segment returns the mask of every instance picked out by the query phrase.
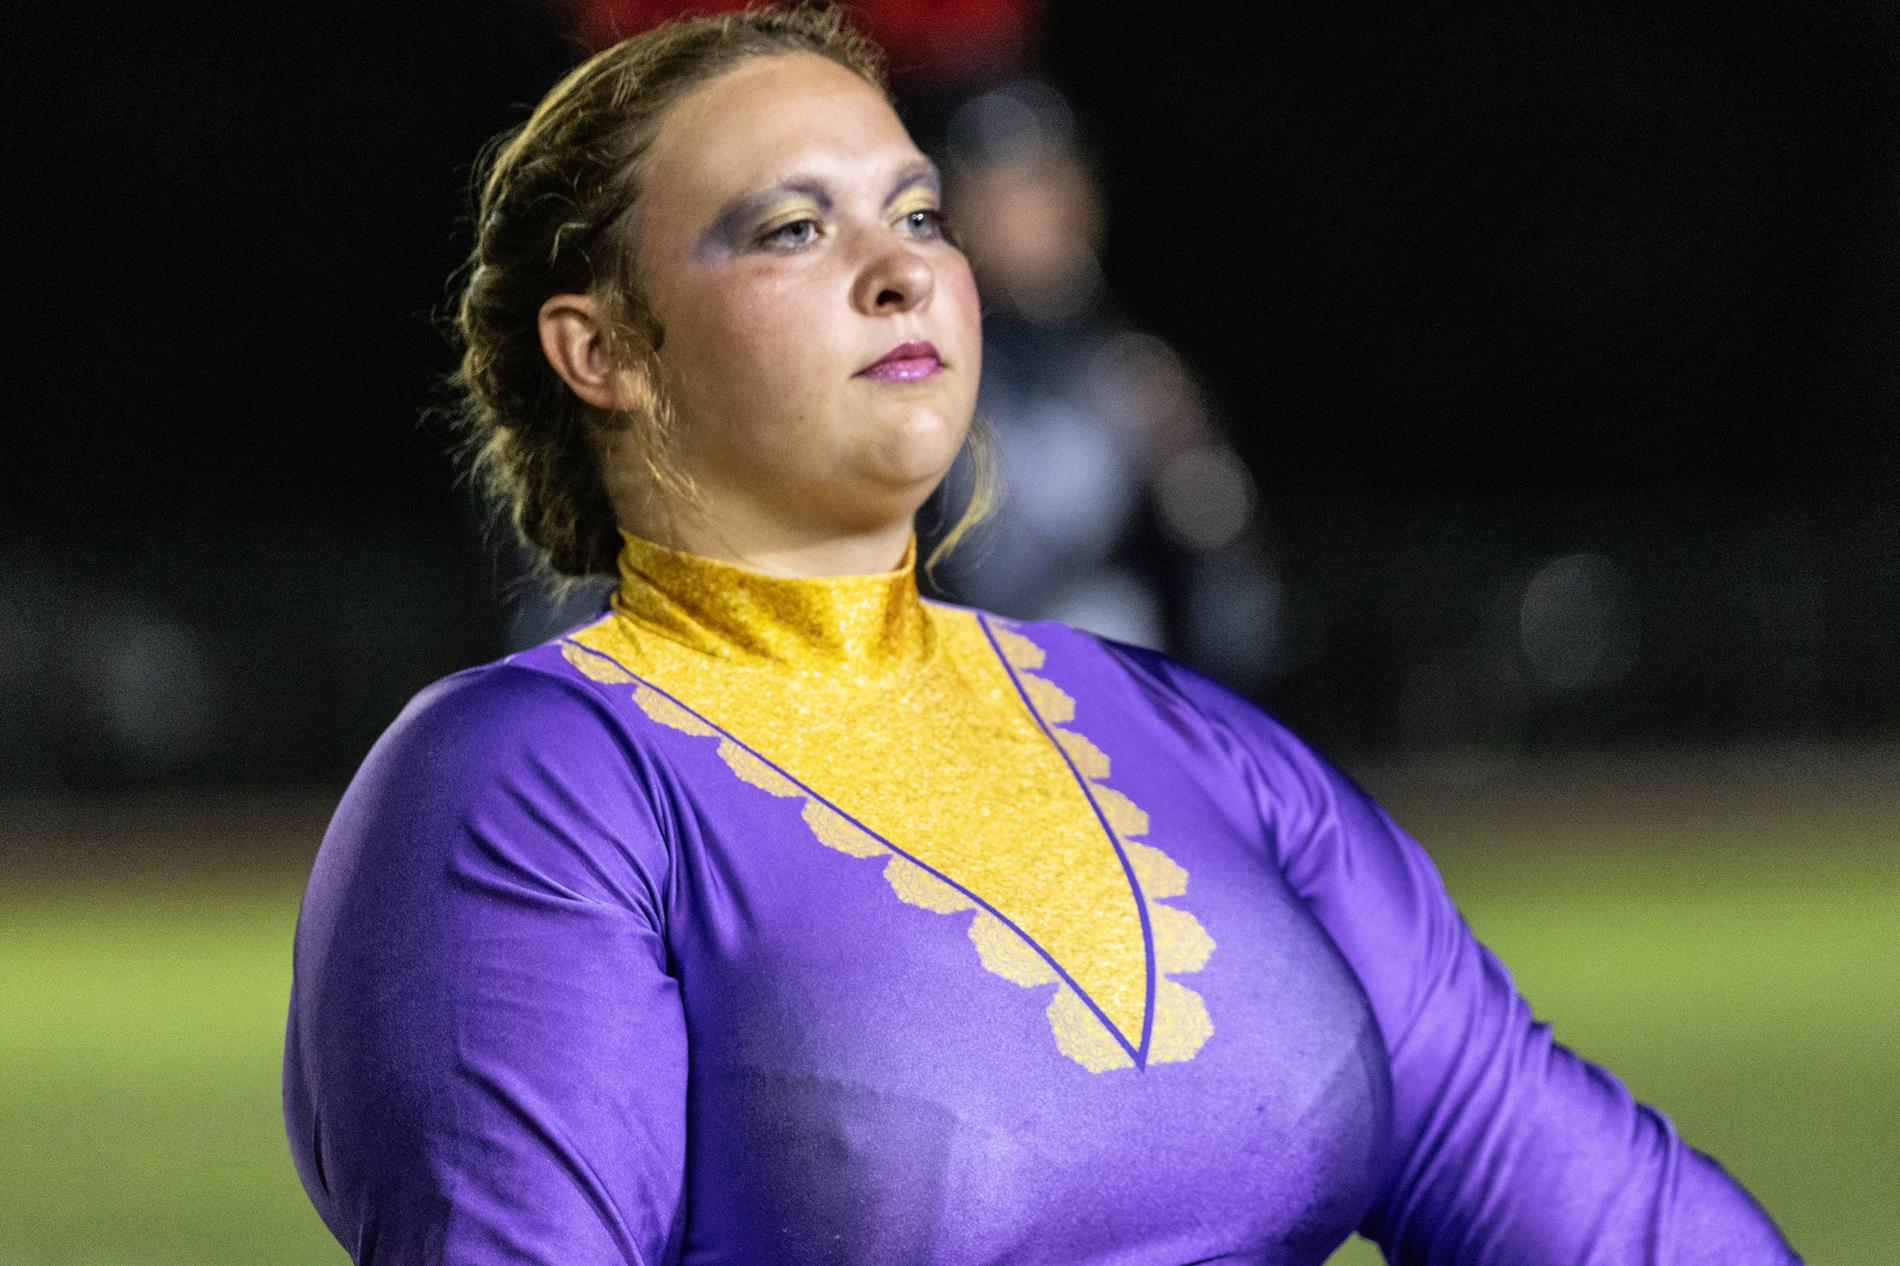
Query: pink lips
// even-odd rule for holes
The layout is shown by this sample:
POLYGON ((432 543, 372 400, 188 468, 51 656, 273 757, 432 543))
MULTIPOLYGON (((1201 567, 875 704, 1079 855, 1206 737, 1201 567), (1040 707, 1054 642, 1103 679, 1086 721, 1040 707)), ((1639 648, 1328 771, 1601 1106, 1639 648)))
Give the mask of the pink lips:
POLYGON ((882 358, 858 372, 857 376, 896 382, 920 380, 935 374, 942 369, 942 363, 934 346, 926 341, 907 341, 894 347, 882 358))

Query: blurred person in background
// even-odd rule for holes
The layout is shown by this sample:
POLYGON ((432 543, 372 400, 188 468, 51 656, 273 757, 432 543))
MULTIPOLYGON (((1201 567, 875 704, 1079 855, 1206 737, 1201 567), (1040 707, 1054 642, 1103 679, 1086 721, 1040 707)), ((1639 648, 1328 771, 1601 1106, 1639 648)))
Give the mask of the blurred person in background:
POLYGON ((1556 1046, 1461 920, 1424 853, 1350 782, 1244 698, 1170 658, 1052 622, 1018 622, 919 596, 913 518, 961 450, 976 406, 982 343, 974 278, 943 224, 938 177, 888 105, 877 52, 834 11, 767 9, 665 25, 594 56, 556 87, 490 160, 459 317, 469 421, 484 471, 524 536, 558 574, 615 576, 613 609, 574 633, 435 683, 414 700, 367 756, 323 840, 299 919, 284 1073, 284 1113, 300 1178, 326 1223, 359 1263, 757 1263, 1322 1261, 1355 1227, 1412 1263, 1786 1263, 1796 1260, 1750 1197, 1605 1072, 1556 1046))
MULTIPOLYGON (((974 542, 932 575, 952 599, 1019 618, 1060 620, 1118 640, 1169 651, 1236 686, 1257 687, 1286 658, 1276 580, 1268 564, 1251 474, 1210 421, 1202 393, 1172 347, 1126 320, 1105 281, 1099 257, 1105 233, 1104 204, 1068 102, 1045 81, 1021 78, 977 94, 952 113, 945 132, 949 208, 984 298, 985 369, 978 411, 992 442, 1003 494, 974 542)), ((944 506, 963 504, 977 475, 968 459, 956 467, 939 497, 944 506)))

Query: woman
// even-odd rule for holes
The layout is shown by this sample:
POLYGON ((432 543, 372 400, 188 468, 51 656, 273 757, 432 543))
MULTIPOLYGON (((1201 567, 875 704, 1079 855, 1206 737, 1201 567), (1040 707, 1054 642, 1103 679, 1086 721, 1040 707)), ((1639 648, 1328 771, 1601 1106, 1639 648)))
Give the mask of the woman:
POLYGON ((910 519, 965 441, 980 364, 976 292, 937 210, 937 178, 888 106, 873 51, 831 15, 766 10, 667 26, 600 54, 558 87, 492 162, 461 319, 466 383, 486 467, 557 572, 620 571, 613 610, 563 639, 436 683, 413 702, 370 753, 325 838, 301 916, 286 1062, 285 1109, 301 1178, 329 1226, 360 1263, 1320 1262, 1356 1226, 1405 1262, 1784 1262, 1793 1256, 1746 1194, 1607 1076, 1554 1045, 1461 922, 1421 851, 1357 790, 1251 705, 1167 660, 1053 625, 1017 624, 918 599, 910 519))

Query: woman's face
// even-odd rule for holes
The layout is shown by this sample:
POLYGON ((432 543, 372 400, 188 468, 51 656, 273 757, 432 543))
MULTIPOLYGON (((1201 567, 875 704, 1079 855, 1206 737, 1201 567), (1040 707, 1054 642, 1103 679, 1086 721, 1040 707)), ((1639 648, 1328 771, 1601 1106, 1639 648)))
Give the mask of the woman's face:
POLYGON ((968 264, 943 235, 938 177, 879 92, 850 70, 816 54, 791 53, 752 60, 691 91, 665 114, 649 152, 633 241, 645 295, 664 334, 655 362, 679 423, 679 462, 700 489, 716 520, 751 531, 774 523, 798 537, 873 529, 907 521, 946 471, 963 442, 974 408, 980 361, 979 305, 968 264))

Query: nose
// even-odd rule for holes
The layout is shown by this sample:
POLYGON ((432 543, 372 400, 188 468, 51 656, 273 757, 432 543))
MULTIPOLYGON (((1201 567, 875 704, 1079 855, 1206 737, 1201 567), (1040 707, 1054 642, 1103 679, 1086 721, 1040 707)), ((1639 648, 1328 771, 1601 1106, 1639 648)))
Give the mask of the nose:
POLYGON ((935 277, 933 267, 920 253, 902 242, 881 243, 865 261, 854 284, 852 301, 866 315, 893 315, 916 310, 927 304, 934 289, 935 277))

